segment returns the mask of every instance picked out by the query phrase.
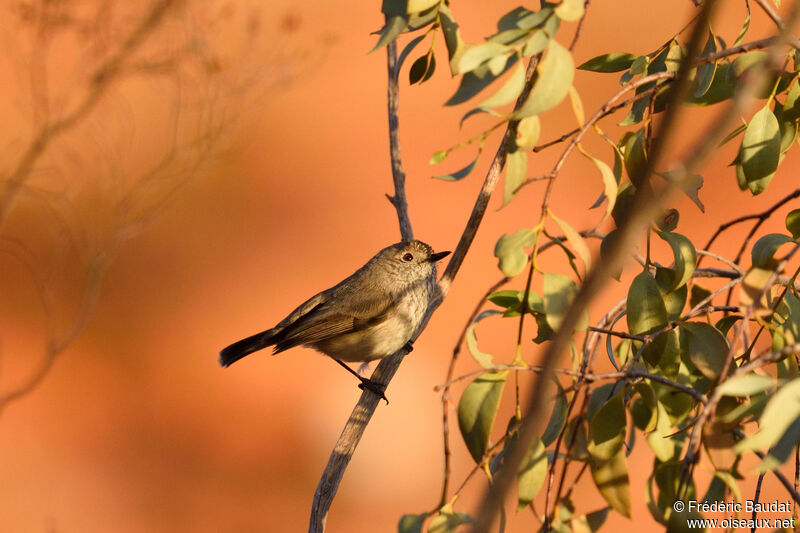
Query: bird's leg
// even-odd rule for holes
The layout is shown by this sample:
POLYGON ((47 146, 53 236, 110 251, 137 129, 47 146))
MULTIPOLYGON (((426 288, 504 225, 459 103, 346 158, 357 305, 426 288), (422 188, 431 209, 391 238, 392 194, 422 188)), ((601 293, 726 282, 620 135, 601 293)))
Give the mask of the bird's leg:
POLYGON ((362 390, 369 390, 383 400, 388 404, 388 400, 385 394, 386 385, 377 382, 367 378, 364 378, 339 359, 330 357, 336 362, 357 378, 360 382, 358 388, 362 390))

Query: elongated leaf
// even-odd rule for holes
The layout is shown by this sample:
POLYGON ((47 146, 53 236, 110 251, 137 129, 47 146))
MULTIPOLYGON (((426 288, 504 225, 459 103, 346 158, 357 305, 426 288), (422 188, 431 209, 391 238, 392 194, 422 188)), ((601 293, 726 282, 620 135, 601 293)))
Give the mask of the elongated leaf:
POLYGON ((399 15, 397 16, 393 16, 387 20, 386 24, 381 31, 379 40, 370 52, 374 51, 386 45, 393 40, 408 27, 408 17, 404 15, 399 15))
POLYGON ((562 387, 556 382, 559 393, 557 394, 551 417, 541 439, 544 446, 548 446, 556 440, 559 434, 566 424, 567 418, 567 401, 562 387))
POLYGON ((570 52, 556 41, 551 40, 548 46, 548 51, 546 57, 537 69, 538 73, 538 78, 529 96, 519 110, 514 114, 514 118, 520 118, 540 114, 556 106, 565 98, 572 83, 574 75, 574 64, 570 52))
POLYGON ((457 73, 457 68, 464 53, 466 52, 467 46, 461 37, 459 26, 455 21, 449 8, 446 4, 442 3, 438 9, 442 29, 447 47, 451 74, 455 76, 457 73))
POLYGON ((762 392, 771 388, 775 385, 772 377, 750 373, 729 378, 717 388, 718 393, 727 396, 745 397, 762 392))
POLYGON ((501 106, 509 103, 518 97, 524 87, 525 81, 525 73, 520 63, 503 86, 494 94, 479 104, 481 108, 501 106))
POLYGON ((632 63, 636 60, 637 56, 629 53, 611 53, 595 57, 589 60, 577 67, 578 69, 596 72, 610 73, 624 71, 631 67, 632 63))
POLYGON ((686 237, 680 234, 665 231, 658 233, 659 237, 666 241, 670 246, 673 252, 674 260, 674 264, 671 270, 673 274, 673 279, 666 292, 670 292, 684 285, 692 276, 696 267, 697 258, 695 249, 691 241, 686 237))
POLYGON ((750 121, 744 135, 740 151, 741 167, 746 183, 752 194, 757 195, 764 191, 772 179, 779 164, 781 141, 779 125, 777 119, 767 105, 757 112, 750 121))
MULTIPOLYGON (((694 97, 698 98, 703 96, 708 90, 713 80, 716 69, 716 62, 712 62, 701 65, 698 69, 695 82, 694 97)), ((709 56, 717 51, 715 35, 709 30, 707 40, 701 53, 701 57, 709 56)))
POLYGON ((469 351, 478 364, 485 368, 490 368, 493 364, 493 358, 492 354, 483 352, 479 349, 477 342, 477 336, 475 331, 475 327, 478 322, 489 316, 501 314, 499 311, 491 310, 480 313, 466 331, 466 343, 469 351))
POLYGON ((517 512, 528 506, 534 499, 544 484, 548 468, 547 452, 545 446, 540 439, 534 438, 522 461, 517 475, 518 497, 517 512))
POLYGON ((423 11, 435 6, 439 3, 438 0, 383 0, 382 5, 382 13, 389 15, 398 15, 416 13, 423 11))
POLYGON ((623 396, 625 391, 620 391, 603 404, 589 421, 589 434, 588 451, 591 457, 598 461, 604 461, 611 460, 622 448, 626 433, 626 417, 623 396))
POLYGON ((627 320, 629 331, 635 335, 647 334, 665 327, 667 323, 667 311, 656 281, 646 272, 642 272, 633 280, 627 296, 627 320))
POLYGON ((793 241, 791 238, 782 234, 772 233, 763 236, 754 244, 751 252, 752 260, 752 266, 760 268, 771 269, 777 266, 777 260, 773 257, 777 251, 782 245, 793 241))
POLYGON ((704 376, 710 379, 716 379, 723 370, 729 348, 727 340, 720 331, 709 324, 704 322, 683 322, 680 327, 687 333, 689 357, 691 361, 704 376))
POLYGON ((668 437, 673 433, 672 426, 669 416, 664 406, 659 402, 657 402, 657 419, 656 430, 649 434, 647 438, 648 443, 658 459, 663 462, 669 462, 675 455, 676 450, 675 441, 668 437))
MULTIPOLYGON (((457 181, 462 179, 468 175, 473 170, 479 159, 482 151, 482 147, 481 145, 475 158, 466 166, 459 170, 449 174, 437 175, 432 177, 446 181, 457 181)), ((437 152, 431 159, 432 162, 441 152, 437 152)))
POLYGON ((773 274, 771 269, 756 268, 749 269, 742 282, 739 294, 740 304, 743 307, 753 306, 757 315, 770 314, 772 310, 769 291, 767 285, 773 274))
POLYGON ((465 73, 473 70, 485 62, 497 56, 505 57, 510 50, 508 46, 499 43, 489 42, 484 43, 467 49, 462 56, 458 66, 457 73, 465 73))
POLYGON ((417 37, 408 43, 404 48, 398 57, 397 64, 398 73, 409 53, 424 39, 426 35, 422 35, 417 37))
POLYGON ((606 214, 604 218, 607 218, 612 213, 618 192, 618 183, 612 170, 605 162, 590 155, 578 144, 579 149, 582 154, 593 162, 600 172, 602 179, 603 179, 604 191, 603 195, 607 200, 606 214))
POLYGON ((771 447, 776 444, 793 423, 800 415, 800 379, 794 379, 778 389, 767 404, 759 420, 759 429, 757 433, 742 440, 734 446, 734 452, 739 453, 751 450, 759 450, 771 447))
MULTIPOLYGON (((545 273, 543 283, 543 292, 544 306, 547 324, 554 330, 558 330, 560 328, 568 309, 578 292, 578 288, 574 281, 564 275, 555 273, 545 273)), ((575 329, 580 331, 585 330, 588 325, 588 312, 584 312, 575 329)))
POLYGON ((506 169, 504 185, 503 203, 503 207, 507 205, 515 196, 519 188, 526 178, 527 172, 527 152, 518 150, 507 154, 506 161, 506 169))
POLYGON ((630 487, 624 450, 621 449, 611 460, 602 462, 592 459, 590 463, 592 476, 596 486, 603 497, 614 510, 630 518, 631 514, 630 493, 630 487))
POLYGON ((521 273, 528 261, 528 255, 523 249, 523 247, 531 246, 534 242, 535 234, 533 230, 527 229, 523 229, 511 234, 505 234, 499 239, 495 248, 494 254, 499 260, 499 267, 505 276, 509 277, 513 277, 521 273))
POLYGON ((466 445, 471 455, 476 462, 480 462, 488 447, 490 436, 505 383, 507 371, 483 374, 467 386, 459 402, 458 409, 459 426, 466 445))
POLYGON ((570 245, 583 262, 585 267, 585 271, 588 272, 591 268, 591 253, 583 237, 565 221, 557 217, 548 209, 547 211, 549 216, 556 222, 566 237, 570 245))

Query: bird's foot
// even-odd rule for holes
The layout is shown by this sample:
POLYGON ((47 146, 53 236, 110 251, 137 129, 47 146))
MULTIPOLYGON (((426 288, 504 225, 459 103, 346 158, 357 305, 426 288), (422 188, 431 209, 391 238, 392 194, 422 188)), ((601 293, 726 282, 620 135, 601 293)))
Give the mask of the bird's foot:
POLYGON ((359 389, 364 390, 368 390, 379 397, 385 401, 388 406, 389 403, 387 398, 385 395, 386 385, 377 382, 367 378, 363 378, 359 376, 361 382, 358 386, 359 389))
POLYGON ((408 341, 403 347, 403 348, 406 352, 406 354, 411 353, 409 352, 413 351, 413 341, 408 341))

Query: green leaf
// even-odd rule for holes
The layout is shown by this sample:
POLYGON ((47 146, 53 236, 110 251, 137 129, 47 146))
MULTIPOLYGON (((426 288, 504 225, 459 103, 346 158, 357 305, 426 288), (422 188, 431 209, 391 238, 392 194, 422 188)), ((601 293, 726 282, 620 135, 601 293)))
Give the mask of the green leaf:
POLYGON ((448 52, 450 70, 454 77, 457 73, 457 68, 463 55, 467 51, 467 46, 461 37, 460 33, 459 26, 455 21, 449 8, 446 4, 442 3, 438 8, 439 18, 444 36, 448 52))
POLYGON ((563 0, 554 11, 559 18, 564 21, 578 21, 584 14, 584 0, 563 0))
POLYGON ((535 234, 533 230, 527 229, 523 229, 511 234, 504 234, 498 241, 495 248, 494 254, 499 260, 499 267, 505 276, 509 277, 513 277, 522 272, 528 261, 528 255, 523 249, 523 247, 531 246, 535 239, 535 234))
POLYGON ((402 516, 398 524, 398 533, 422 533, 422 528, 424 521, 429 515, 429 513, 424 513, 420 514, 406 514, 402 516))
POLYGON ((794 454, 800 435, 800 418, 793 421, 776 444, 772 446, 767 454, 756 469, 756 473, 761 473, 775 470, 785 463, 794 454))
POLYGON ((759 420, 759 428, 758 432, 738 442, 734 447, 734 451, 739 454, 745 451, 758 450, 771 447, 776 444, 800 415, 800 378, 793 380, 778 388, 767 404, 759 420))
POLYGON ((556 41, 550 40, 547 55, 537 68, 538 75, 537 80, 530 94, 521 107, 514 114, 514 118, 521 118, 540 114, 551 109, 560 103, 566 96, 572 83, 574 72, 574 64, 570 52, 556 41))
POLYGON ((517 123, 516 134, 516 144, 519 151, 525 152, 530 151, 539 139, 541 130, 541 122, 538 116, 530 116, 522 119, 517 123))
POLYGON ((547 452, 544 444, 540 439, 534 438, 522 461, 517 475, 518 497, 517 511, 522 510, 532 502, 544 484, 548 468, 547 452))
POLYGON ((751 373, 733 377, 728 379, 717 387, 717 393, 727 396, 745 397, 762 392, 771 388, 774 386, 774 380, 770 376, 760 375, 751 372, 751 373))
POLYGON ((667 320, 672 321, 676 320, 680 317, 687 300, 688 293, 688 289, 685 284, 675 289, 669 290, 673 284, 676 277, 675 271, 669 268, 657 267, 655 278, 661 292, 667 312, 667 320))
POLYGON ((688 345, 688 353, 691 361, 704 376, 712 380, 717 378, 723 370, 726 360, 729 347, 727 340, 721 332, 706 322, 684 322, 679 326, 687 333, 688 345))
POLYGON ((767 60, 768 56, 767 52, 760 50, 747 52, 736 57, 736 58, 731 65, 731 75, 738 79, 747 70, 758 64, 762 64, 767 60))
POLYGON ((439 515, 432 519, 427 529, 427 533, 456 533, 460 525, 472 523, 474 521, 469 514, 462 512, 453 512, 449 506, 445 506, 441 510, 439 515))
POLYGON ((627 296, 627 321, 629 331, 635 335, 642 335, 650 333, 665 327, 667 323, 667 311, 656 281, 646 272, 642 272, 633 280, 627 296))
POLYGON ((510 47, 499 43, 489 42, 483 44, 471 47, 464 52, 458 65, 457 74, 469 72, 491 59, 497 56, 505 57, 511 51, 510 47))
POLYGON ((606 461, 612 459, 622 448, 626 433, 626 417, 623 397, 625 392, 621 390, 602 405, 589 421, 589 433, 588 452, 593 459, 600 461, 606 461))
POLYGON ((578 69, 596 72, 609 73, 619 72, 630 68, 637 56, 627 53, 611 53, 595 57, 589 60, 577 67, 578 69))
MULTIPOLYGON (((543 295, 546 318, 547 323, 552 329, 557 331, 561 326, 566 315, 568 309, 578 292, 578 288, 575 282, 569 278, 561 274, 553 273, 545 273, 543 283, 543 295)), ((585 330, 588 325, 588 312, 584 312, 576 327, 580 331, 585 330)))
POLYGON ((753 246, 751 253, 752 261, 752 267, 768 269, 772 269, 776 267, 778 263, 774 256, 778 249, 785 244, 794 241, 784 234, 771 233, 759 238, 753 246))
POLYGON ((800 80, 795 80, 792 84, 788 92, 783 106, 782 115, 782 120, 791 121, 797 121, 800 117, 800 80))
POLYGON ((671 269, 673 276, 672 282, 668 287, 666 292, 670 292, 684 285, 692 276, 696 267, 697 258, 695 249, 691 241, 686 237, 680 234, 665 231, 658 233, 658 236, 669 244, 673 252, 674 259, 674 263, 671 269))
POLYGON ((642 128, 627 136, 623 148, 625 169, 633 185, 637 187, 640 185, 647 162, 647 157, 645 152, 644 129, 642 128))
POLYGON ((383 29, 381 30, 379 40, 370 52, 374 51, 381 48, 391 42, 408 27, 408 17, 403 15, 399 15, 397 16, 393 16, 388 19, 383 29))
MULTIPOLYGON (((694 97, 698 98, 703 96, 708 90, 713 80, 717 65, 715 61, 710 63, 706 63, 698 67, 695 82, 695 89, 693 93, 694 97)), ((707 57, 717 51, 715 35, 709 30, 706 43, 699 57, 707 57)))
POLYGON ((565 221, 556 217, 548 207, 547 211, 549 215, 557 224, 566 237, 572 248, 584 263, 585 271, 588 272, 591 268, 591 253, 583 237, 565 221))
POLYGON ((794 240, 800 239, 800 209, 795 209, 790 212, 786 215, 785 222, 786 227, 792 235, 794 240))
POLYGON ((476 463, 480 462, 484 454, 488 450, 489 440, 506 380, 507 371, 487 373, 480 376, 467 386, 459 402, 458 409, 459 428, 469 451, 476 463))
POLYGON ((506 171, 504 184, 503 205, 504 208, 515 196, 519 188, 526 178, 528 161, 526 152, 518 150, 513 152, 508 153, 506 157, 506 171))
POLYGON ((528 57, 543 51, 548 45, 552 36, 542 29, 539 29, 534 31, 534 32, 524 45, 522 51, 523 56, 528 57))
POLYGON ((486 299, 499 306, 505 308, 510 308, 518 306, 521 302, 521 292, 516 290, 503 290, 492 293, 486 299))
POLYGON ((466 343, 469 351, 478 364, 485 368, 489 368, 493 366, 493 358, 492 354, 482 352, 478 347, 477 340, 477 336, 475 331, 475 327, 478 322, 489 316, 501 313, 493 310, 489 310, 481 313, 468 328, 466 332, 466 343))
POLYGON ((484 101, 480 103, 478 107, 483 108, 501 106, 507 104, 517 98, 523 89, 525 82, 525 72, 520 63, 502 87, 495 93, 484 101))
POLYGON ((746 129, 740 150, 741 168, 746 182, 752 194, 757 195, 764 191, 774 176, 779 163, 781 142, 779 123, 767 104, 753 116, 746 129))
POLYGON ((426 10, 437 5, 440 1, 436 0, 383 0, 382 5, 382 13, 389 15, 398 15, 416 13, 426 10))
POLYGON ((428 67, 428 54, 425 54, 417 59, 412 65, 409 71, 409 83, 413 85, 414 84, 421 81, 426 74, 428 67))
POLYGON ((482 151, 482 146, 480 146, 476 157, 466 166, 461 169, 451 173, 450 174, 438 175, 433 176, 434 178, 439 179, 446 181, 457 181, 462 179, 465 177, 473 170, 479 159, 482 151))
POLYGON ((567 401, 562 387, 556 382, 559 392, 556 397, 552 413, 550 419, 541 439, 544 446, 548 446, 555 441, 567 422, 567 401))
POLYGON ((396 68, 398 72, 404 63, 405 60, 408 55, 427 35, 420 35, 408 43, 404 48, 398 57, 397 64, 396 68))
POLYGON ((664 406, 658 401, 656 405, 657 411, 657 422, 655 431, 649 434, 647 438, 648 443, 656 456, 660 461, 665 462, 672 460, 674 458, 676 451, 675 441, 669 437, 673 432, 669 416, 664 406))
POLYGON ((604 188, 604 197, 608 200, 606 210, 606 218, 612 213, 615 204, 618 191, 618 184, 611 168, 603 161, 592 156, 586 152, 578 144, 580 152, 593 162, 600 172, 603 180, 604 188))
POLYGON ((596 486, 603 497, 613 509, 627 517, 631 518, 630 487, 624 450, 620 450, 610 461, 599 461, 592 459, 590 463, 592 476, 596 486))

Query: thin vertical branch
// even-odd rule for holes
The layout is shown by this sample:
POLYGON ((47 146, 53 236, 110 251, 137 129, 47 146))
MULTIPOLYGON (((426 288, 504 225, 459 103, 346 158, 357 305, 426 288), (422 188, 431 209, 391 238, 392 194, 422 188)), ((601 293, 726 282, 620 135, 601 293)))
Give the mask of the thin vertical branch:
MULTIPOLYGON (((345 470, 379 402, 378 395, 366 389, 361 395, 344 428, 336 444, 323 473, 314 495, 309 526, 309 533, 322 533, 325 529, 327 514, 345 470)), ((430 302, 427 314, 418 334, 424 330, 428 320, 444 299, 465 257, 480 224, 505 163, 507 142, 515 133, 516 123, 511 122, 508 126, 479 193, 465 229, 430 302)), ((405 348, 380 361, 370 379, 378 384, 388 385, 406 354, 405 348)), ((527 82, 518 103, 523 101, 530 91, 538 58, 532 58, 527 69, 527 82)), ((396 60, 393 67, 389 71, 389 86, 397 83, 396 60)), ((395 51, 387 47, 388 63, 392 64, 395 51)), ((390 104, 388 108, 390 115, 398 108, 390 104)), ((390 154, 399 156, 399 150, 392 149, 390 154)), ((395 181, 396 185, 403 186, 404 181, 395 181)), ((395 199, 401 194, 395 191, 395 199)), ((390 139, 399 139, 390 135, 390 139)))

